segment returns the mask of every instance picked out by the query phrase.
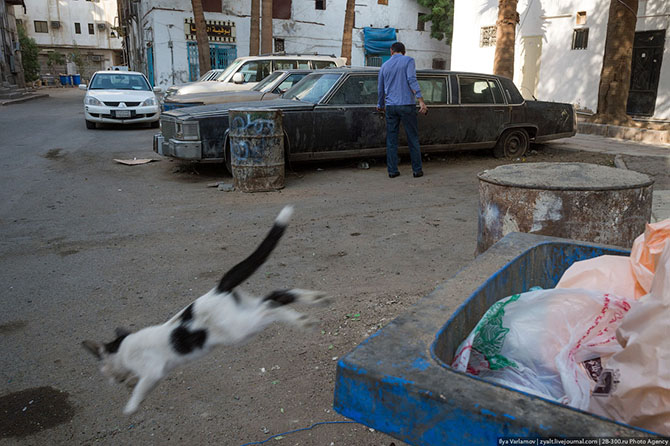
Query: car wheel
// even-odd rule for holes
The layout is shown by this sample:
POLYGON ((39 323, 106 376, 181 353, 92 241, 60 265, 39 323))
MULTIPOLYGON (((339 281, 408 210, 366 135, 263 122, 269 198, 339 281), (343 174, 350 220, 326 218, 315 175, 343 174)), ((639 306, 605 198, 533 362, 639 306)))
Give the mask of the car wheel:
POLYGON ((151 122, 151 128, 159 128, 160 124, 160 121, 159 120, 151 122))
POLYGON ((495 158, 514 158, 523 156, 526 152, 529 146, 529 136, 526 130, 521 128, 517 129, 512 129, 505 131, 498 141, 493 151, 495 158))
POLYGON ((96 123, 88 120, 85 120, 87 130, 88 129, 96 129, 96 123))

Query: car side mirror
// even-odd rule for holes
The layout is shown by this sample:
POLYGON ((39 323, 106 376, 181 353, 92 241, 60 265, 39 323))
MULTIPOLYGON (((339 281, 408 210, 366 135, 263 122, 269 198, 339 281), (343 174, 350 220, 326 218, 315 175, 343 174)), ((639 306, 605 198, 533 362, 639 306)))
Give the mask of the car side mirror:
POLYGON ((153 91, 159 93, 163 91, 161 87, 155 87, 154 86, 153 91))
POLYGON ((244 83, 244 76, 243 74, 238 72, 239 73, 235 73, 232 78, 232 81, 237 84, 241 84, 244 83))
POLYGON ((81 90, 87 90, 87 84, 79 84, 78 88, 81 90))

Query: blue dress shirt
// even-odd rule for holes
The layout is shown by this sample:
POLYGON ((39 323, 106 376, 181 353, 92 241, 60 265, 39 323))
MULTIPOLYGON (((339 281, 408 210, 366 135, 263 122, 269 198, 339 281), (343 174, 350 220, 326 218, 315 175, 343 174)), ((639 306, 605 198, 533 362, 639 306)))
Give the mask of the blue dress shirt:
POLYGON ((415 60, 411 57, 397 53, 392 55, 390 59, 383 64, 379 72, 378 81, 378 107, 383 108, 390 105, 412 105, 416 104, 416 98, 422 97, 419 85, 416 78, 415 60))

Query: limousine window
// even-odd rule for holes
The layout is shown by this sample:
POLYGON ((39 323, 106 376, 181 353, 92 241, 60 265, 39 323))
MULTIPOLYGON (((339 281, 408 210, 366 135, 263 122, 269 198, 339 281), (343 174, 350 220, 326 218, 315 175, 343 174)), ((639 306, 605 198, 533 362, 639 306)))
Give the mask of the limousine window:
MULTIPOLYGON (((312 66, 313 64, 314 69, 320 69, 325 68, 336 67, 336 66, 335 62, 330 61, 314 60, 316 61, 312 61, 312 66)), ((305 67, 303 68, 307 68, 309 67, 305 67)))
POLYGON ((341 76, 341 73, 324 73, 307 77, 286 92, 284 97, 288 99, 294 99, 314 103, 318 103, 324 95, 328 92, 341 76))
POLYGON ((347 104, 354 105, 376 105, 378 100, 377 85, 377 76, 363 75, 351 75, 344 83, 333 96, 328 103, 334 105, 343 105, 347 104))
MULTIPOLYGON (((270 74, 271 70, 270 61, 252 61, 243 65, 240 71, 244 76, 244 82, 258 82, 270 74)), ((232 83, 232 77, 231 80, 232 83)))
POLYGON ((297 68, 297 61, 295 60, 274 60, 273 62, 274 70, 295 69, 297 68))
POLYGON ((424 101, 429 105, 432 104, 447 104, 447 93, 446 78, 434 78, 419 78, 418 81, 424 101))
MULTIPOLYGON (((493 104, 497 101, 494 100, 494 94, 491 87, 496 85, 485 79, 463 77, 459 77, 460 100, 461 104, 493 104)), ((500 92, 498 90, 498 96, 500 96, 500 92)), ((503 102, 501 98, 500 102, 503 102)))

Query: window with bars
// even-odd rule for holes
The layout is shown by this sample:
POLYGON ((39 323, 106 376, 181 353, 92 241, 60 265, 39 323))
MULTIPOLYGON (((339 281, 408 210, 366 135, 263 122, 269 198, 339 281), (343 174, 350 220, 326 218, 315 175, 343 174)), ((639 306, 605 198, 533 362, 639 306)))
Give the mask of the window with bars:
POLYGON ((274 39, 274 51, 278 53, 280 52, 284 52, 285 50, 285 43, 284 39, 274 39))
POLYGON ((76 22, 74 23, 75 33, 77 34, 81 34, 81 27, 80 23, 76 22))
POLYGON ((487 26, 485 27, 481 27, 480 32, 480 47, 494 47, 496 44, 496 34, 497 30, 496 26, 487 26))
POLYGON ((582 28, 580 29, 576 29, 573 31, 572 46, 572 50, 576 50, 587 49, 588 43, 588 34, 589 28, 582 28))
POLYGON ((88 33, 92 35, 93 33, 94 35, 94 24, 90 23, 88 23, 88 33))
POLYGON ((48 33, 48 28, 47 21, 34 21, 35 32, 38 33, 48 33))
POLYGON ((325 10, 326 8, 326 0, 315 0, 315 9, 318 10, 325 10))

